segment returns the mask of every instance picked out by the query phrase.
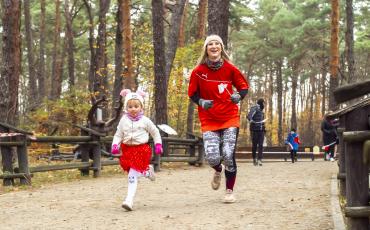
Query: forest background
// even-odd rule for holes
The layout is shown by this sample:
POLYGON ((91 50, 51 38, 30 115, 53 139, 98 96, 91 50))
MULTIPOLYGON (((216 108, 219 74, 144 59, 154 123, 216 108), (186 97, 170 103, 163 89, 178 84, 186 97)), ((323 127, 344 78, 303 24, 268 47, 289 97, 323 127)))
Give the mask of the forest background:
POLYGON ((103 111, 103 120, 113 116, 121 88, 142 89, 148 93, 144 112, 158 124, 166 123, 173 127, 183 138, 188 133, 200 134, 197 112, 187 95, 188 78, 201 52, 206 34, 218 33, 223 39, 234 64, 245 74, 250 84, 249 93, 240 105, 241 111, 240 145, 250 145, 248 123, 245 117, 250 107, 261 97, 266 100, 266 135, 267 145, 283 145, 285 136, 292 126, 297 128, 304 146, 321 145, 320 122, 326 112, 337 108, 331 94, 337 86, 370 79, 370 16, 368 0, 325 1, 319 0, 171 0, 114 0, 3 0, 0 13, 2 19, 0 27, 1 40, 0 61, 1 65, 0 86, 0 121, 34 131, 36 135, 79 135, 79 131, 70 124, 86 124, 88 111, 93 103, 104 95, 110 100, 103 111), (337 47, 337 55, 333 55, 333 48, 337 47), (333 38, 333 31, 337 33, 337 39, 333 38))

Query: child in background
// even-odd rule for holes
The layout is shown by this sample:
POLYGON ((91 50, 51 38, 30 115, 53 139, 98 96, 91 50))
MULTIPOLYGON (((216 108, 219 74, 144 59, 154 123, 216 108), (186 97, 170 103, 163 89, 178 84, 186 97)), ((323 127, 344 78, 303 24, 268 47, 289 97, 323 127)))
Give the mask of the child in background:
POLYGON ((292 163, 296 162, 297 160, 297 153, 300 142, 299 137, 294 128, 292 128, 286 139, 285 144, 287 144, 290 150, 290 152, 292 163))
POLYGON ((143 176, 153 181, 155 180, 155 176, 153 166, 149 164, 151 159, 152 153, 150 145, 148 144, 149 138, 149 134, 151 135, 155 144, 155 153, 159 154, 163 153, 161 136, 159 131, 152 121, 147 117, 143 115, 144 98, 145 94, 143 91, 131 92, 128 88, 119 93, 125 98, 124 103, 124 109, 125 111, 118 125, 117 130, 114 136, 112 144, 112 154, 117 154, 121 152, 120 165, 124 171, 128 172, 128 190, 126 198, 122 203, 122 207, 128 211, 132 211, 134 198, 137 188, 138 178, 143 176))

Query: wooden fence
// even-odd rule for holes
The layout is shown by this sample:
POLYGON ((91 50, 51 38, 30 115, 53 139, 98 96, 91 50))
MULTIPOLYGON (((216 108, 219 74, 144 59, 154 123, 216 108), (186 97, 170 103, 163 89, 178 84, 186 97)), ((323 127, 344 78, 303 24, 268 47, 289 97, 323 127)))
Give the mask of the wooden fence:
MULTIPOLYGON (((113 138, 112 136, 104 136, 103 134, 87 128, 81 127, 84 131, 89 133, 89 136, 42 136, 29 138, 32 133, 28 132, 0 122, 0 132, 2 136, 0 140, 0 146, 2 158, 3 169, 4 173, 0 177, 3 181, 4 186, 14 185, 14 178, 20 178, 20 184, 31 185, 31 178, 33 173, 40 172, 60 170, 71 169, 79 169, 84 177, 88 175, 91 169, 94 177, 100 176, 102 166, 115 165, 120 163, 116 160, 102 160, 102 152, 108 153, 104 149, 104 145, 110 145, 113 138), (78 144, 78 149, 81 155, 81 162, 74 162, 55 165, 29 166, 27 146, 33 142, 38 143, 61 144, 59 143, 78 144), (14 169, 12 162, 12 148, 16 148, 18 160, 18 168, 14 169)), ((204 160, 202 139, 195 137, 192 139, 187 139, 168 137, 162 137, 165 152, 162 157, 153 155, 152 162, 156 171, 160 170, 160 162, 187 162, 193 165, 202 165, 204 160), (183 154, 177 154, 181 148, 183 154)))
MULTIPOLYGON (((361 230, 370 229, 369 220, 370 213, 369 198, 369 181, 370 149, 370 97, 363 97, 358 99, 356 103, 329 114, 329 117, 338 118, 340 124, 338 130, 340 143, 338 148, 339 156, 339 171, 338 175, 340 195, 344 197, 346 201, 345 214, 347 218, 348 229, 353 230, 361 230)), ((337 103, 342 103, 370 93, 370 80, 365 82, 357 83, 338 88, 334 93, 337 103)))

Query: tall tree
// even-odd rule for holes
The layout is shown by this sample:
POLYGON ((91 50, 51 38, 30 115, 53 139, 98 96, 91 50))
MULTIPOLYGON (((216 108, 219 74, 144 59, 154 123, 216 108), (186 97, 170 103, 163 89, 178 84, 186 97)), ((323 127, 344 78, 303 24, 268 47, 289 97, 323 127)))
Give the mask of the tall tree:
POLYGON ((21 1, 5 0, 1 1, 2 9, 2 65, 0 79, 0 121, 14 125, 17 123, 18 105, 18 96, 19 82, 21 67, 21 39, 20 33, 21 1))
POLYGON ((167 84, 170 74, 172 66, 176 53, 178 44, 178 40, 181 22, 186 1, 187 0, 179 0, 175 5, 173 9, 173 11, 171 15, 171 22, 169 31, 168 36, 165 57, 166 61, 165 76, 167 84))
POLYGON ((339 0, 331 0, 331 8, 332 6, 331 15, 331 34, 330 51, 331 55, 330 62, 330 75, 329 96, 329 109, 333 111, 336 107, 336 103, 334 99, 333 93, 336 88, 337 88, 338 84, 338 79, 339 57, 339 45, 338 41, 339 35, 339 0))
POLYGON ((166 63, 165 50, 164 29, 164 25, 162 16, 164 15, 163 8, 163 2, 156 0, 152 0, 152 14, 153 36, 154 58, 154 82, 155 114, 155 124, 167 124, 167 82, 165 76, 166 63))
POLYGON ((32 100, 38 97, 37 92, 37 84, 36 79, 34 58, 33 47, 33 43, 31 24, 32 26, 32 20, 30 12, 30 1, 24 1, 24 10, 26 37, 27 50, 28 66, 28 70, 29 76, 28 80, 29 84, 28 86, 29 92, 28 90, 29 104, 29 108, 32 109, 36 105, 37 101, 38 100, 32 100))
POLYGON ((168 83, 173 61, 175 57, 177 48, 180 26, 185 4, 186 0, 180 0, 174 5, 172 14, 171 15, 171 22, 168 34, 168 43, 166 47, 164 36, 163 11, 163 2, 152 0, 152 14, 153 36, 154 53, 155 91, 154 95, 155 99, 155 114, 157 122, 167 123, 167 101, 168 83), (163 67, 161 66, 164 62, 164 74, 163 71, 163 67), (165 55, 163 56, 163 49, 165 50, 165 55))
POLYGON ((74 48, 74 37, 72 23, 72 17, 73 7, 70 7, 70 0, 65 0, 64 3, 64 11, 66 27, 66 39, 67 49, 68 71, 68 79, 70 89, 74 88, 75 82, 75 77, 74 48))
POLYGON ((346 0, 346 29, 345 33, 346 53, 346 57, 348 69, 348 82, 354 82, 356 81, 355 76, 356 78, 355 74, 354 45, 354 38, 353 29, 354 25, 353 10, 353 0, 346 0))
POLYGON ((115 74, 113 86, 113 98, 112 111, 116 110, 115 109, 115 103, 120 97, 120 91, 122 90, 123 86, 123 73, 125 70, 125 68, 123 68, 123 45, 124 41, 123 36, 123 29, 124 25, 123 18, 123 0, 118 0, 118 7, 116 15, 116 19, 117 25, 116 29, 115 48, 115 74))
POLYGON ((208 1, 208 35, 212 34, 216 34, 220 36, 222 39, 226 49, 227 49, 228 45, 228 32, 229 18, 229 14, 230 0, 210 0, 212 1, 208 1))
POLYGON ((55 22, 54 37, 53 44, 52 65, 51 82, 50 99, 54 100, 60 98, 62 85, 62 70, 61 72, 62 58, 60 52, 60 41, 61 23, 60 4, 60 0, 56 0, 55 5, 55 22))
POLYGON ((88 75, 89 83, 89 92, 94 92, 94 81, 95 57, 96 53, 94 43, 94 22, 91 4, 92 3, 88 0, 83 0, 87 13, 89 24, 89 37, 88 37, 90 53, 90 63, 88 75))
POLYGON ((185 23, 187 19, 187 6, 188 0, 186 0, 185 3, 185 4, 182 17, 181 20, 179 31, 178 47, 184 47, 185 45, 185 28, 186 24, 185 23))
POLYGON ((206 11, 207 13, 207 4, 208 0, 199 0, 198 14, 197 19, 198 19, 197 36, 196 38, 199 39, 203 39, 205 36, 206 22, 207 16, 206 11))
POLYGON ((38 93, 39 91, 38 102, 40 103, 46 95, 45 80, 45 29, 45 12, 46 14, 45 5, 45 0, 40 0, 40 7, 41 11, 40 18, 40 25, 39 29, 40 33, 39 32, 40 40, 39 57, 38 74, 37 76, 38 80, 38 93))
MULTIPOLYGON (((99 20, 97 40, 97 46, 95 54, 94 79, 94 95, 100 98, 106 93, 107 88, 107 56, 106 49, 107 51, 106 44, 107 34, 106 29, 107 25, 106 24, 106 15, 108 11, 110 3, 110 0, 99 0, 99 20)), ((107 117, 106 110, 104 110, 104 117, 107 117)))
POLYGON ((135 78, 133 62, 132 40, 131 21, 131 15, 130 10, 131 0, 123 0, 122 5, 122 9, 123 31, 123 37, 124 41, 123 45, 124 53, 124 64, 125 68, 124 75, 124 80, 125 88, 129 88, 133 91, 136 91, 137 87, 136 78, 135 78))

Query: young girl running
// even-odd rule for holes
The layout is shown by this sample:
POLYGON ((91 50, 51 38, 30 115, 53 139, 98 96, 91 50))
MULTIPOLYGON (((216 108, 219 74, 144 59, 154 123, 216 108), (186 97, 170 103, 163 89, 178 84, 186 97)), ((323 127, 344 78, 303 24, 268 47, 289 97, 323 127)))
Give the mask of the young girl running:
POLYGON ((133 211, 133 202, 136 191, 137 190, 138 178, 143 176, 153 181, 155 180, 155 176, 153 166, 149 164, 151 159, 152 153, 150 145, 148 144, 149 138, 149 133, 152 137, 155 144, 155 153, 160 155, 163 151, 161 137, 159 131, 152 121, 147 117, 143 115, 144 97, 145 93, 141 91, 133 92, 127 89, 121 91, 121 96, 125 97, 124 104, 124 108, 125 112, 120 121, 113 139, 112 146, 112 154, 117 154, 121 152, 120 165, 124 171, 128 172, 128 188, 127 195, 122 204, 123 208, 129 211, 133 211))
POLYGON ((292 128, 286 139, 285 144, 289 146, 290 153, 291 155, 291 159, 292 163, 297 162, 297 153, 300 142, 298 134, 296 133, 296 129, 294 128, 292 128))

